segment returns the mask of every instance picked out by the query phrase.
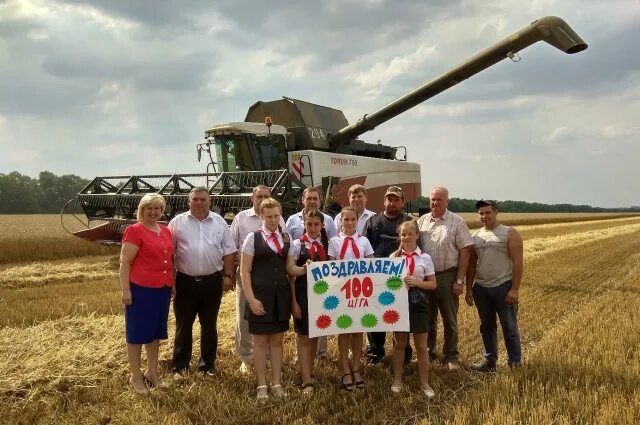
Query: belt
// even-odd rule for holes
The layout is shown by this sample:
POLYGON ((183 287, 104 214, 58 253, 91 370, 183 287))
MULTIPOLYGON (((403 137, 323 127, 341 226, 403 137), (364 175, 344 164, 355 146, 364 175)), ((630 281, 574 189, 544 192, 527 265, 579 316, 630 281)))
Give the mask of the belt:
POLYGON ((192 276, 178 271, 178 275, 180 275, 188 279, 198 282, 209 279, 213 278, 217 275, 221 275, 221 274, 218 270, 218 272, 212 274, 197 276, 192 276))
POLYGON ((452 267, 445 270, 439 271, 438 270, 435 274, 436 276, 441 275, 443 274, 457 271, 458 267, 452 267))

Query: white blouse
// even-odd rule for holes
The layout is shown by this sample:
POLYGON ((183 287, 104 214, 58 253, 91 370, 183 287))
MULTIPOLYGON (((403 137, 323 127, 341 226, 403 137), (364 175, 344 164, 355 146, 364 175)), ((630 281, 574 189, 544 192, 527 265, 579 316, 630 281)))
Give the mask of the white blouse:
MULTIPOLYGON (((375 254, 369 240, 365 236, 361 236, 356 233, 350 236, 353 238, 360 253, 360 257, 356 257, 353 251, 351 244, 349 244, 344 256, 343 260, 362 258, 375 254)), ((344 241, 348 236, 341 231, 338 235, 330 239, 327 255, 339 260, 340 258, 340 254, 344 241)))
MULTIPOLYGON (((435 274, 434 266, 430 256, 426 253, 421 251, 418 246, 413 252, 415 252, 419 255, 413 256, 415 263, 415 267, 414 271, 412 275, 420 279, 424 280, 425 277, 430 276, 435 274)), ((407 275, 409 275, 408 264, 407 266, 407 275)), ((401 255, 401 258, 405 258, 405 255, 401 255)))
MULTIPOLYGON (((246 237, 243 243, 242 247, 241 252, 248 255, 254 256, 255 252, 254 239, 255 232, 250 232, 246 237)), ((260 230, 263 238, 266 242, 270 249, 276 253, 278 253, 278 251, 274 241, 270 237, 272 232, 265 228, 267 227, 262 226, 260 230)), ((276 238, 277 238, 284 255, 288 255, 288 252, 284 252, 284 241, 282 232, 277 230, 273 233, 276 233, 276 238)))
MULTIPOLYGON (((299 258, 303 241, 297 239, 292 242, 291 247, 289 251, 289 255, 292 256, 296 262, 299 258)), ((313 241, 318 242, 322 247, 322 241, 320 236, 316 239, 312 238, 308 234, 309 242, 304 242, 306 247, 309 251, 313 241)))

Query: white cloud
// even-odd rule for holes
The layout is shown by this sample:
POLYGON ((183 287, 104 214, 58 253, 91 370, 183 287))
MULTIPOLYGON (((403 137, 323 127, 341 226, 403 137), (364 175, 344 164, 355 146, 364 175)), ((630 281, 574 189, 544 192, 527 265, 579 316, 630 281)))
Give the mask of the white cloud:
POLYGON ((354 76, 353 79, 364 93, 367 99, 374 99, 379 98, 380 94, 387 84, 396 77, 401 76, 412 70, 421 67, 429 57, 433 55, 437 47, 433 45, 421 44, 415 51, 405 55, 393 58, 388 62, 379 62, 374 64, 368 71, 360 73, 354 76))
POLYGON ((568 56, 540 44, 521 52, 524 61, 516 65, 505 61, 460 84, 363 136, 365 140, 407 145, 410 160, 422 163, 424 187, 443 182, 458 196, 601 204, 605 206, 630 205, 637 194, 615 182, 637 180, 635 162, 640 155, 638 118, 640 111, 640 62, 632 47, 640 43, 640 4, 635 0, 614 1, 538 0, 513 6, 512 0, 417 1, 388 2, 375 0, 329 1, 312 4, 273 1, 268 6, 235 2, 159 2, 152 8, 141 2, 80 0, 11 0, 0 3, 0 149, 0 172, 17 171, 33 175, 43 170, 83 175, 202 171, 202 165, 195 162, 194 146, 206 127, 218 122, 243 120, 247 108, 257 100, 273 100, 285 95, 343 109, 351 121, 373 111, 431 79, 545 14, 563 16, 591 47, 584 53, 568 56), (476 177, 481 173, 491 187, 476 177))
POLYGON ((636 126, 627 126, 623 124, 612 124, 601 128, 600 131, 601 136, 608 139, 626 138, 632 136, 636 136, 640 135, 640 127, 636 126))
POLYGON ((545 139, 546 141, 554 143, 558 142, 565 141, 572 138, 576 133, 575 129, 564 126, 560 127, 554 129, 545 139))

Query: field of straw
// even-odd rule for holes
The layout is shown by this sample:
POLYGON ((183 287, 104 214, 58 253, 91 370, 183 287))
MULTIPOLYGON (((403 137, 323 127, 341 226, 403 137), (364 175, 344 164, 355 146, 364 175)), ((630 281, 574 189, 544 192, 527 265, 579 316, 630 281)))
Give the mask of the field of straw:
MULTIPOLYGON (((310 397, 299 392, 292 331, 286 336, 284 381, 289 397, 259 405, 254 399, 254 378, 240 375, 234 349, 234 294, 224 295, 219 321, 220 341, 216 377, 210 379, 193 372, 180 382, 173 382, 169 373, 173 332, 161 348, 161 361, 169 388, 153 390, 148 396, 136 396, 129 390, 122 315, 117 278, 117 252, 76 241, 60 230, 53 216, 0 216, 0 423, 156 423, 171 424, 194 423, 251 423, 338 424, 351 423, 514 424, 640 424, 640 217, 584 216, 543 217, 536 215, 509 217, 505 213, 505 221, 515 220, 525 240, 525 271, 519 313, 524 359, 523 367, 511 372, 505 365, 503 345, 498 374, 482 375, 466 369, 452 372, 432 363, 431 383, 438 395, 430 402, 419 392, 415 362, 406 367, 404 391, 399 395, 392 394, 389 368, 369 366, 365 368, 366 389, 347 394, 338 388, 336 339, 330 340, 330 356, 316 367, 317 391, 310 397)), ((482 358, 476 310, 461 304, 459 324, 461 362, 466 365, 482 358)), ((197 325, 193 357, 198 355, 197 325)), ((472 227, 476 216, 466 216, 472 227)))

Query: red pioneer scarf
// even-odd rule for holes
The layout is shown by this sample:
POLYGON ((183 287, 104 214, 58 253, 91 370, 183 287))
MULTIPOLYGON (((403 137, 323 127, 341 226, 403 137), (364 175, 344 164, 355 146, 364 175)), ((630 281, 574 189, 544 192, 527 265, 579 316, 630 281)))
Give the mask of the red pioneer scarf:
POLYGON ((344 256, 347 250, 349 243, 351 243, 351 247, 355 257, 360 259, 360 253, 358 248, 353 237, 349 236, 346 236, 343 242, 340 254, 340 260, 344 259, 344 256))
POLYGON ((273 242, 276 248, 278 255, 282 256, 282 247, 278 239, 277 234, 275 231, 268 236, 266 241, 268 242, 271 239, 273 242))
POLYGON ((401 255, 405 256, 406 261, 409 271, 409 276, 413 275, 415 268, 415 260, 413 257, 419 255, 415 252, 407 253, 403 251, 401 255))
POLYGON ((299 239, 303 242, 307 242, 311 244, 309 251, 309 256, 313 261, 316 257, 317 253, 322 261, 327 261, 327 255, 324 248, 321 243, 319 243, 316 241, 311 241, 306 233, 299 239))

